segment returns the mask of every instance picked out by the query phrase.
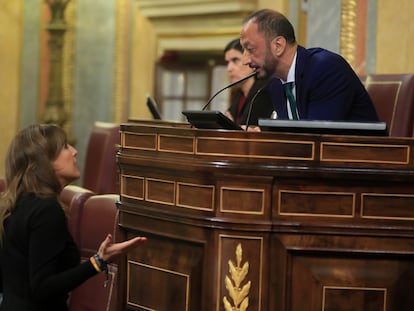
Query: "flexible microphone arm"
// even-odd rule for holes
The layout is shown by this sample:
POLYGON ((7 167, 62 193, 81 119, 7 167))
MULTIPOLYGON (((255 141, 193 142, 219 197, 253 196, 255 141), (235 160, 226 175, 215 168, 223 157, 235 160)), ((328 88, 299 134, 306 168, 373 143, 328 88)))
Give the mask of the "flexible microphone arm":
POLYGON ((250 102, 250 106, 248 111, 248 115, 246 121, 246 130, 247 130, 250 124, 249 124, 252 111, 253 106, 257 97, 263 90, 267 88, 271 80, 270 78, 262 87, 258 89, 256 93, 254 95, 250 102))
POLYGON ((204 106, 202 109, 203 112, 209 105, 215 97, 225 90, 234 86, 252 77, 257 75, 257 72, 252 72, 252 73, 230 84, 221 89, 214 94, 208 101, 204 106))

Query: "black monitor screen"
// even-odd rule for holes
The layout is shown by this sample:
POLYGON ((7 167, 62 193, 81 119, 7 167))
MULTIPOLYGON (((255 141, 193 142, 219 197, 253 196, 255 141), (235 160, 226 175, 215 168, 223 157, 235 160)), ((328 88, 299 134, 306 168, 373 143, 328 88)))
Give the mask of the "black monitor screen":
POLYGON ((181 112, 186 116, 189 123, 193 126, 200 129, 216 129, 239 130, 243 130, 240 126, 228 118, 222 113, 219 111, 205 111, 201 110, 195 111, 190 110, 186 110, 181 112))
POLYGON ((372 136, 387 136, 388 134, 387 127, 385 122, 368 122, 328 121, 306 120, 289 120, 267 119, 259 119, 258 123, 262 130, 283 132, 306 133, 329 134, 349 135, 372 136))
POLYGON ((161 120, 162 118, 157 106, 157 105, 153 98, 149 96, 147 96, 147 106, 149 109, 152 115, 155 120, 161 120))

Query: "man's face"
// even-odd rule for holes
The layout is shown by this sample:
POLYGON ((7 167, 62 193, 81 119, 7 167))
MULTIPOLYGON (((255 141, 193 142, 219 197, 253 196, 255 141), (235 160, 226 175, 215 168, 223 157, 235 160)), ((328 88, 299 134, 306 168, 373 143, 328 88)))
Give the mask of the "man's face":
POLYGON ((259 32, 257 27, 257 23, 253 21, 249 21, 243 28, 241 32, 241 44, 244 48, 243 59, 243 64, 248 66, 252 68, 258 73, 257 77, 261 79, 265 79, 271 76, 275 73, 278 61, 272 54, 269 44, 263 34, 259 32))

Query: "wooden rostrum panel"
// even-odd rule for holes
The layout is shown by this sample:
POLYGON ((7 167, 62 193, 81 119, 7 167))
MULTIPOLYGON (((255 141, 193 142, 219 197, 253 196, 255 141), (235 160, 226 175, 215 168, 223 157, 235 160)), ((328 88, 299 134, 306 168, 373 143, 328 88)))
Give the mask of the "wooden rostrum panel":
POLYGON ((127 264, 119 271, 126 283, 122 296, 127 310, 167 310, 228 311, 232 310, 329 311, 355 310, 368 311, 397 311, 412 310, 414 299, 412 288, 414 281, 414 197, 413 140, 406 138, 339 136, 282 133, 197 130, 182 126, 137 121, 121 125, 121 147, 117 157, 120 169, 119 225, 129 237, 141 234, 148 236, 148 242, 129 254, 127 264))

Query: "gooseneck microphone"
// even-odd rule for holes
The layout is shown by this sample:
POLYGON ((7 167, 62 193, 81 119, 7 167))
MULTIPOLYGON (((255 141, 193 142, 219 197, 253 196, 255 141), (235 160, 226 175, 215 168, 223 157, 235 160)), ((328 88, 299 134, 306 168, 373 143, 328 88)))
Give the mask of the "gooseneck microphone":
POLYGON ((210 104, 215 97, 225 90, 234 86, 248 79, 257 75, 257 72, 252 72, 252 73, 232 83, 231 83, 218 91, 209 99, 202 109, 203 112, 210 104))
POLYGON ((246 131, 250 125, 251 124, 249 124, 253 107, 254 104, 257 97, 263 90, 267 88, 271 80, 270 78, 263 86, 258 89, 252 98, 250 102, 250 106, 248 112, 247 118, 246 121, 246 131))

